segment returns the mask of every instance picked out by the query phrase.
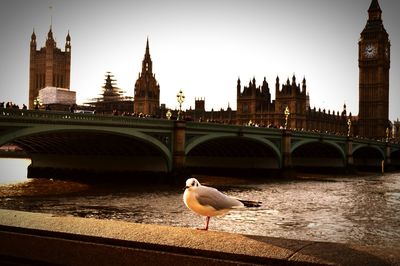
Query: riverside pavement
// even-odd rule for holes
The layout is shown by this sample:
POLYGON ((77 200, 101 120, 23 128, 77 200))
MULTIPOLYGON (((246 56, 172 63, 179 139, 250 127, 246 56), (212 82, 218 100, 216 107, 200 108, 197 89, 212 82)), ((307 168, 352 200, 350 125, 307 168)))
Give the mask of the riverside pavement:
POLYGON ((265 265, 400 265, 400 249, 371 246, 364 246, 335 243, 307 241, 237 234, 213 231, 204 231, 188 228, 133 223, 121 221, 92 219, 67 216, 56 216, 49 214, 24 212, 0 209, 0 265, 29 265, 33 264, 56 265, 236 265, 260 264, 265 265))

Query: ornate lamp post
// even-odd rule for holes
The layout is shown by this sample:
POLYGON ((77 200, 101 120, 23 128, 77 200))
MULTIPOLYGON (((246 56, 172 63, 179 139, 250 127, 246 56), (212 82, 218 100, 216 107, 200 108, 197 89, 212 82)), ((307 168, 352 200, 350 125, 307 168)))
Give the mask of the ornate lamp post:
POLYGON ((172 115, 171 111, 169 109, 166 114, 166 117, 169 121, 172 115))
POLYGON ((34 108, 35 110, 39 110, 41 105, 42 105, 42 104, 41 100, 39 96, 37 96, 34 100, 34 108))
POLYGON ((177 120, 181 120, 182 103, 184 102, 185 98, 184 94, 183 94, 182 90, 180 90, 177 95, 176 98, 177 96, 177 100, 179 104, 179 110, 177 120))
POLYGON ((351 132, 351 125, 352 123, 350 117, 347 122, 348 127, 347 136, 350 136, 351 132))
POLYGON ((386 131, 386 142, 389 142, 389 129, 387 126, 386 131))
POLYGON ((284 111, 285 119, 285 124, 284 129, 286 130, 287 128, 288 118, 290 114, 289 108, 287 105, 284 111))

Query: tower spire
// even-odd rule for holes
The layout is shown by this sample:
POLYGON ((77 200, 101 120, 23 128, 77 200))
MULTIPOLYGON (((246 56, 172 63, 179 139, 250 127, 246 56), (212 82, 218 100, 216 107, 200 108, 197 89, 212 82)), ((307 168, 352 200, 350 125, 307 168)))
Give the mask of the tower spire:
POLYGON ((381 11, 381 10, 378 0, 372 0, 372 1, 368 10, 369 11, 377 10, 381 11))
POLYGON ((372 1, 368 10, 369 18, 369 20, 381 20, 382 11, 379 4, 378 0, 372 0, 372 1))
POLYGON ((149 38, 147 37, 146 45, 146 49, 143 62, 142 63, 142 74, 148 73, 152 73, 152 63, 149 48, 149 38))
POLYGON ((149 44, 149 39, 147 35, 146 47, 145 56, 146 57, 150 57, 149 44))

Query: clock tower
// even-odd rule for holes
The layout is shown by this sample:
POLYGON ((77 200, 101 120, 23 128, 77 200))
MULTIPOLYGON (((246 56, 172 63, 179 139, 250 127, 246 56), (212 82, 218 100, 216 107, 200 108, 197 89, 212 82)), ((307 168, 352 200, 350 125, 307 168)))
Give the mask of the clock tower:
POLYGON ((372 0, 368 12, 368 18, 367 23, 361 34, 359 42, 359 101, 358 132, 360 136, 364 137, 381 139, 386 137, 386 129, 389 125, 389 80, 390 58, 390 43, 388 34, 383 26, 381 9, 377 0, 372 0))

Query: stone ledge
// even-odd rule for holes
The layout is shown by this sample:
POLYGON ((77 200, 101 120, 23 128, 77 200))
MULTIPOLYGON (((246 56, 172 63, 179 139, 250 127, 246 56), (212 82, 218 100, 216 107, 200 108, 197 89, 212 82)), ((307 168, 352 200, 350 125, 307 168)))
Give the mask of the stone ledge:
POLYGON ((49 214, 33 213, 8 210, 0 210, 0 262, 16 265, 39 264, 80 265, 158 265, 162 264, 175 265, 194 265, 198 264, 225 265, 235 264, 304 265, 400 265, 400 250, 368 246, 359 246, 334 243, 305 241, 235 234, 212 231, 201 231, 193 229, 133 223, 118 221, 81 218, 66 216, 61 217, 49 214))

